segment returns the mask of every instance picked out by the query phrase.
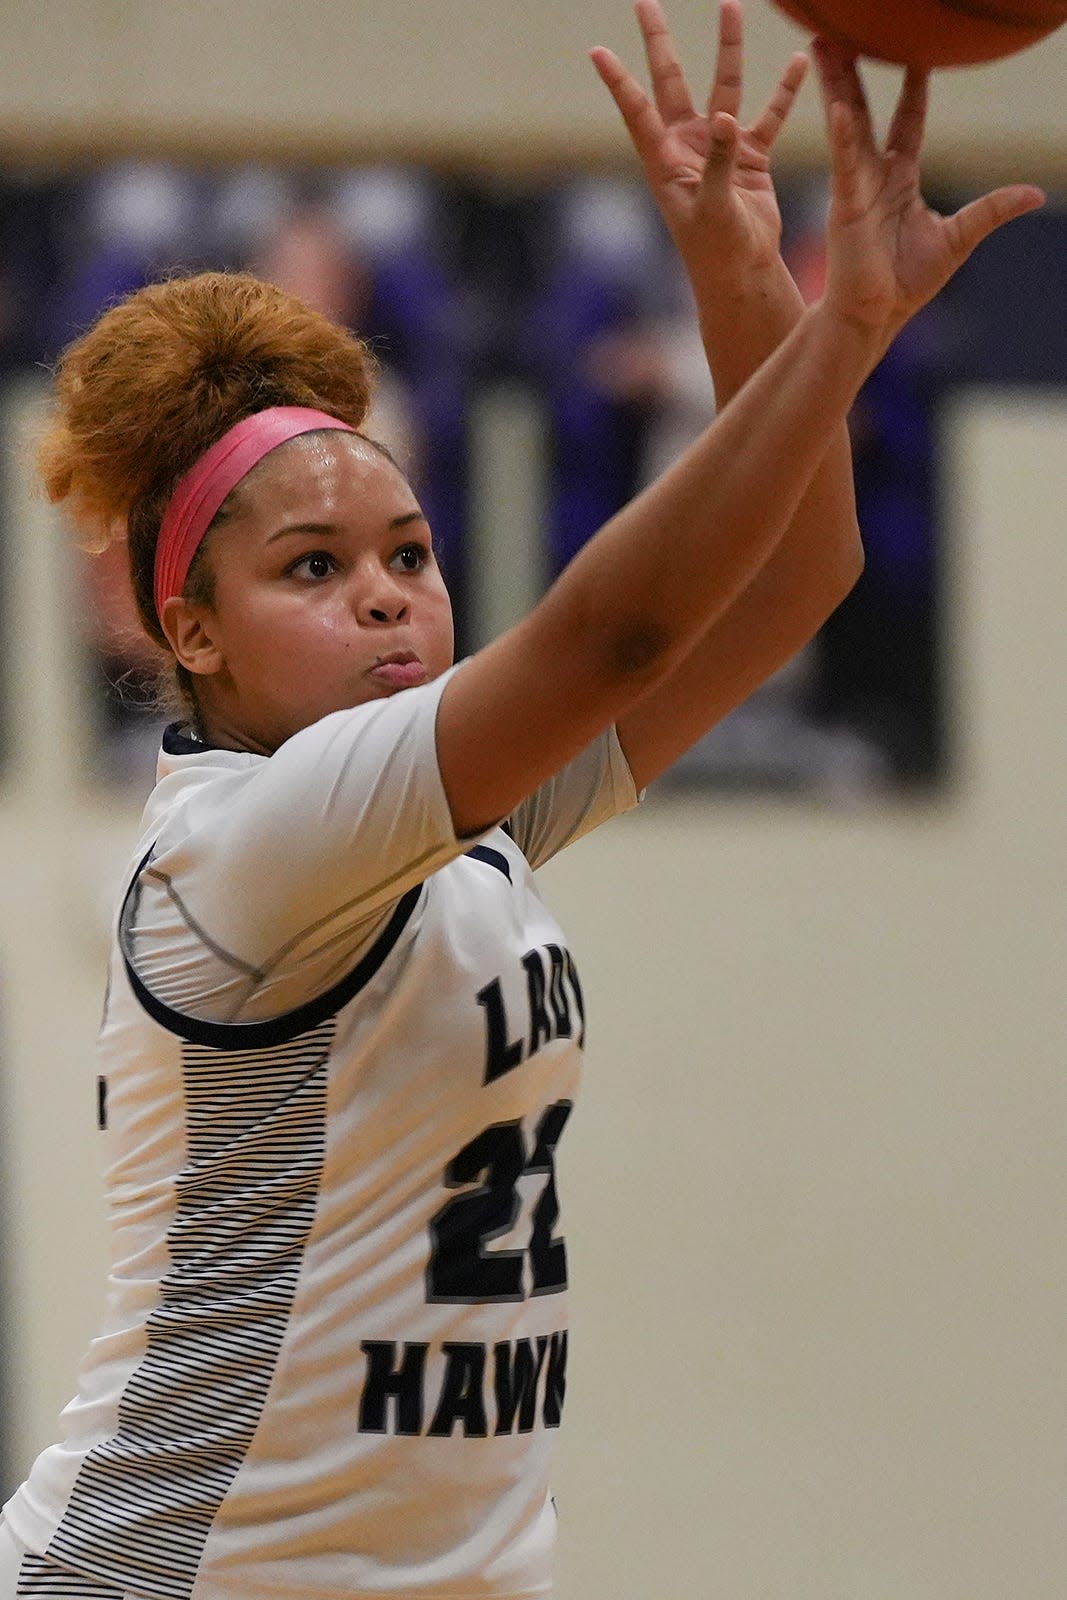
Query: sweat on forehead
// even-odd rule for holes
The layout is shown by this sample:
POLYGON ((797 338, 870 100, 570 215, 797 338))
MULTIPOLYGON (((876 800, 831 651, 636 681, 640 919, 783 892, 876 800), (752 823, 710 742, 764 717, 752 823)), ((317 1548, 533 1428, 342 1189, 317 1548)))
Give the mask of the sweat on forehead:
POLYGON ((384 445, 359 432, 341 435, 335 431, 329 434, 316 432, 297 436, 272 450, 252 467, 227 495, 201 540, 202 548, 213 528, 248 515, 263 501, 276 508, 281 494, 291 492, 294 486, 306 488, 310 480, 306 473, 310 472, 317 490, 329 494, 338 462, 336 451, 340 451, 364 473, 373 472, 383 459, 406 482, 400 465, 384 445), (298 452, 299 458, 295 463, 291 458, 298 452))
POLYGON ((280 464, 298 451, 310 461, 317 458, 328 461, 339 447, 355 458, 371 464, 378 458, 383 458, 398 471, 402 471, 398 463, 386 446, 357 430, 343 435, 338 439, 336 429, 329 434, 315 430, 296 436, 270 451, 257 462, 234 487, 228 499, 239 501, 244 486, 253 486, 262 477, 270 474, 273 463, 280 464))

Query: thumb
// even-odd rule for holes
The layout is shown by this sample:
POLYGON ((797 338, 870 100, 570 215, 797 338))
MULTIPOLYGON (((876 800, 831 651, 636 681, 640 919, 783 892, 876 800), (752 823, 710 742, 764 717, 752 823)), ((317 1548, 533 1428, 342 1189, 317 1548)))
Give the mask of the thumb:
POLYGON ((1028 185, 1017 185, 996 190, 962 208, 951 220, 954 248, 961 265, 980 243, 998 228, 1042 206, 1047 198, 1042 190, 1028 185))

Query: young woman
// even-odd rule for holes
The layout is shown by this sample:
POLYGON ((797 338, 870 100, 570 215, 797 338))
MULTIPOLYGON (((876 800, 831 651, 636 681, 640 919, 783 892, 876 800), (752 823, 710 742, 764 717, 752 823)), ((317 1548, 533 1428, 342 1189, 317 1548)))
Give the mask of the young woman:
POLYGON ((118 916, 99 1060, 114 1249, 106 1320, 86 1359, 61 1443, 44 1452, 6 1508, 0 1539, 0 1597, 435 1597, 515 1599, 548 1593, 554 1532, 547 1464, 565 1393, 565 1262, 553 1163, 575 1096, 584 1027, 582 984, 564 936, 538 898, 531 868, 636 801, 639 790, 807 639, 853 583, 860 566, 843 421, 856 392, 896 332, 994 227, 1041 202, 1035 189, 1000 190, 946 221, 925 211, 916 187, 926 85, 909 75, 885 150, 876 148, 855 64, 818 47, 833 167, 829 289, 807 312, 782 267, 767 156, 804 73, 796 58, 758 122, 739 128, 740 11, 723 4, 718 68, 707 115, 694 111, 656 0, 641 0, 654 102, 606 50, 593 59, 618 102, 691 277, 723 409, 680 463, 602 530, 519 627, 454 667, 449 603, 416 496, 392 462, 360 429, 371 386, 360 343, 280 292, 249 278, 209 275, 150 287, 109 312, 65 355, 44 463, 47 488, 91 534, 127 536, 133 585, 147 631, 172 657, 187 713, 167 734, 118 916))

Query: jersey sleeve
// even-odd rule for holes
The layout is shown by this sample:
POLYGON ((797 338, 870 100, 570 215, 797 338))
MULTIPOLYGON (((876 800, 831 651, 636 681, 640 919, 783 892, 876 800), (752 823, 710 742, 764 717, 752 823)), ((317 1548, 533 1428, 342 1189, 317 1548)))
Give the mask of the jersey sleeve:
POLYGON ((126 943, 137 974, 156 998, 190 1014, 232 1020, 280 1012, 323 988, 380 927, 402 897, 475 842, 456 836, 437 761, 435 727, 441 693, 454 668, 430 684, 328 716, 287 740, 273 755, 209 776, 164 821, 150 860, 143 866, 126 943))
POLYGON ((543 865, 558 852, 612 818, 634 808, 641 800, 614 727, 597 738, 576 758, 530 796, 508 817, 507 828, 533 868, 543 865))

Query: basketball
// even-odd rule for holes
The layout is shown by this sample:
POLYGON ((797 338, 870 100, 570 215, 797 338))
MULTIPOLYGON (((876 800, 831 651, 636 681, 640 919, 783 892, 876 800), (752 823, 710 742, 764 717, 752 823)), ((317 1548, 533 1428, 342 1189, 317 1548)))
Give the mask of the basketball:
POLYGON ((779 9, 811 32, 853 48, 858 54, 891 63, 927 68, 959 67, 1002 59, 1035 43, 1067 22, 1067 0, 772 0, 779 9))

